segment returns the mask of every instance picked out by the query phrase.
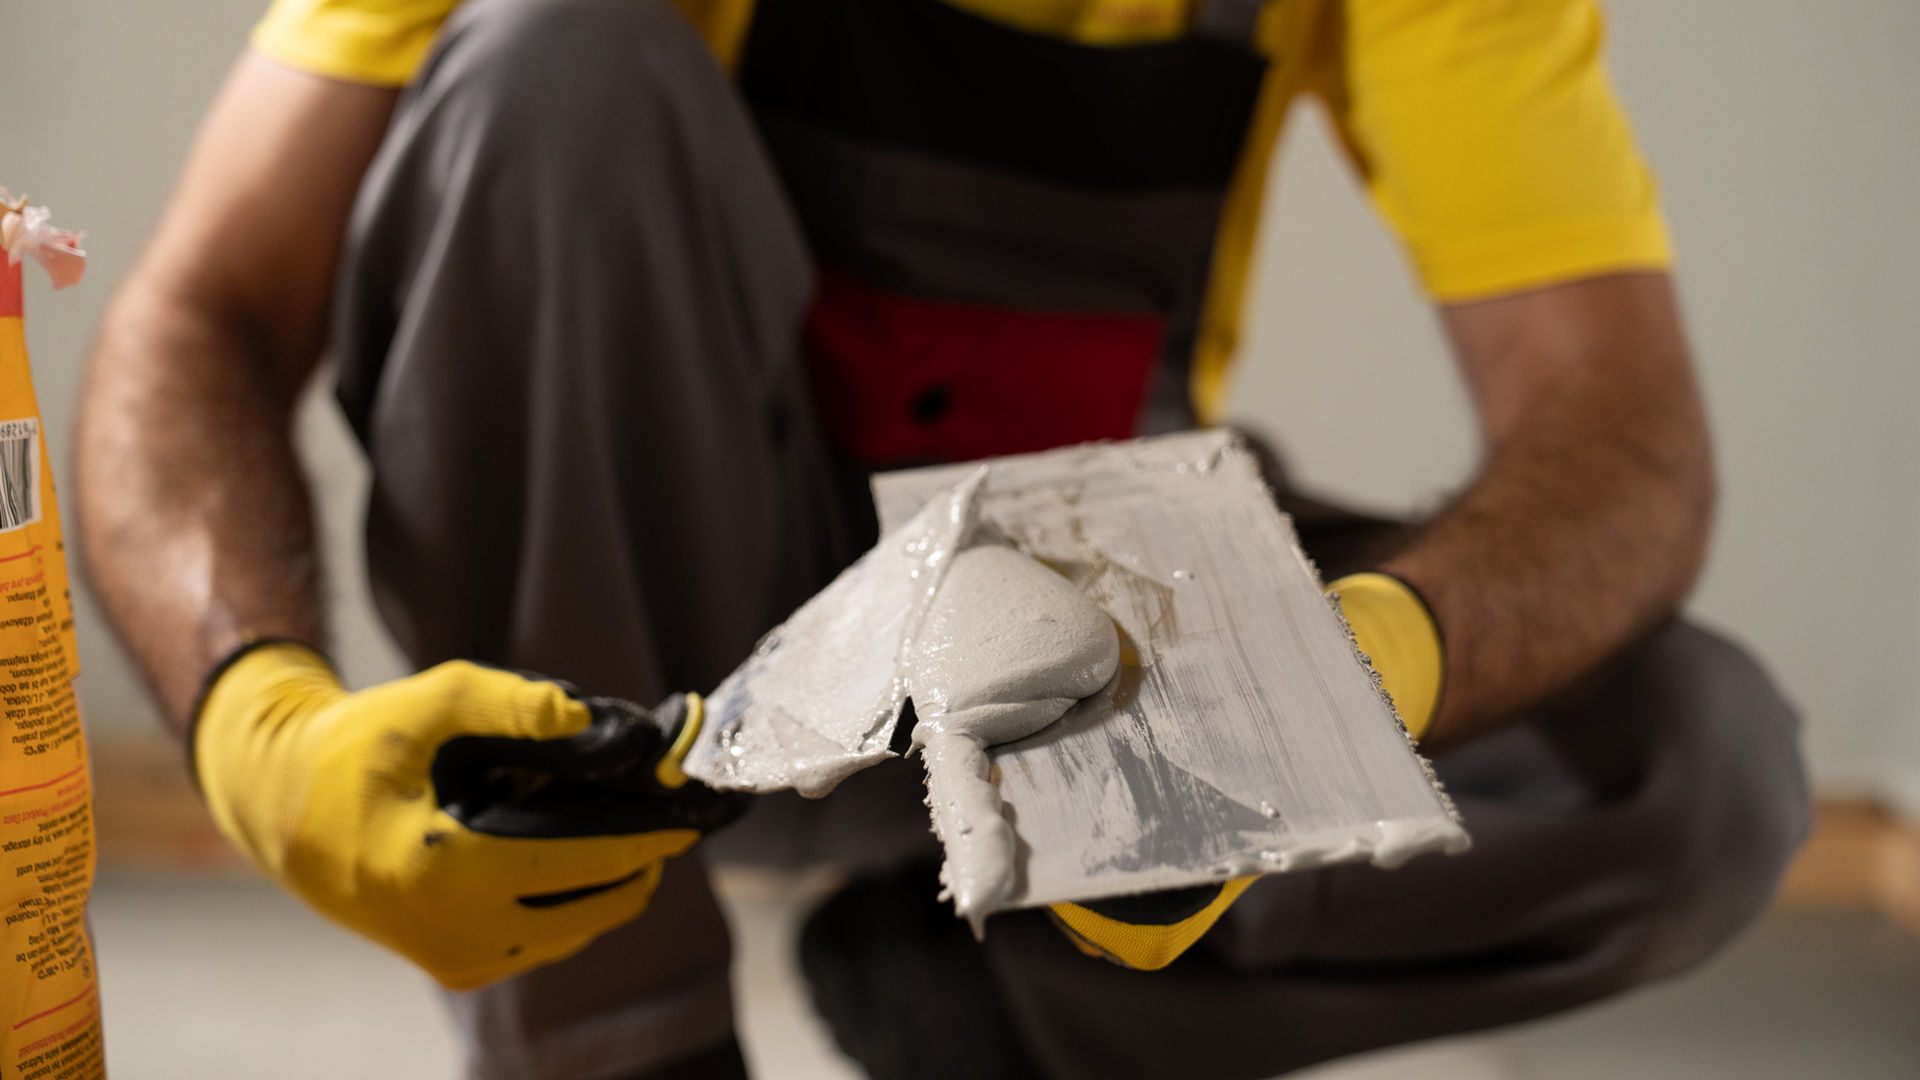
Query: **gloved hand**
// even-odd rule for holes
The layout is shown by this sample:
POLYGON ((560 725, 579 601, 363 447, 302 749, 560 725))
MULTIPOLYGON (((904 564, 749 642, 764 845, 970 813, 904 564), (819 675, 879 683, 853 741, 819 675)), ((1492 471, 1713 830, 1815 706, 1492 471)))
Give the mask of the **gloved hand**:
POLYGON ((191 747, 199 781, 217 825, 261 869, 329 917, 405 955, 451 989, 468 989, 565 956, 646 910, 666 860, 741 813, 744 799, 687 783, 677 767, 699 726, 700 699, 675 697, 651 712, 613 699, 581 699, 558 683, 459 661, 356 693, 346 692, 322 655, 296 643, 264 643, 246 647, 210 676, 196 714, 191 747))
POLYGON ((1376 571, 1348 575, 1328 585, 1328 591, 1336 594, 1359 648, 1369 657, 1404 724, 1416 742, 1425 736, 1436 714, 1444 678, 1444 655, 1438 627, 1424 600, 1409 584, 1392 575, 1376 571))
MULTIPOLYGON (((1444 668, 1438 628, 1423 600, 1408 584, 1388 574, 1373 572, 1345 576, 1327 587, 1336 594, 1359 647, 1369 656, 1404 723, 1416 741, 1427 732, 1437 708, 1444 668)), ((1055 904, 1049 911, 1056 924, 1082 952, 1140 970, 1157 970, 1166 966, 1200 939, 1255 879, 1248 876, 1223 883, 1081 904, 1055 904)))

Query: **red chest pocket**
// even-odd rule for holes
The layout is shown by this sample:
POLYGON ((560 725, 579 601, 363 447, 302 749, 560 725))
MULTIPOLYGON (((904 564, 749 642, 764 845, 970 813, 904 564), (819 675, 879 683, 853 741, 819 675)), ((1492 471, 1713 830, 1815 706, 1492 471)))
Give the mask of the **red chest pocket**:
POLYGON ((825 270, 804 334, 816 404, 830 438, 840 450, 866 466, 964 460, 1133 435, 1162 339, 1163 319, 1159 314, 1049 313, 909 298, 877 290, 840 272, 825 270))

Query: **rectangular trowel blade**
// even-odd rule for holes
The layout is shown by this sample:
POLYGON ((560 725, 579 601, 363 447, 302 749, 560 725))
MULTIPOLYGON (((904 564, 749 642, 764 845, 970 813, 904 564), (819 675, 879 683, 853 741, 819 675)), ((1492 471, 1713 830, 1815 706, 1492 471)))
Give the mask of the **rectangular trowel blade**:
POLYGON ((1451 805, 1413 746, 1259 475, 1257 461, 1227 432, 1218 430, 1069 448, 978 463, 886 473, 873 482, 884 538, 875 549, 778 629, 710 698, 709 721, 688 759, 687 771, 718 786, 762 790, 791 786, 811 794, 888 755, 899 703, 893 662, 922 581, 911 573, 914 554, 942 541, 940 515, 919 511, 962 484, 975 484, 979 519, 1076 585, 1114 618, 1122 643, 1122 668, 1113 682, 1037 735, 992 750, 993 776, 1017 836, 1016 887, 1001 909, 1096 899, 1350 861, 1393 865, 1422 851, 1463 851, 1468 843, 1451 805))

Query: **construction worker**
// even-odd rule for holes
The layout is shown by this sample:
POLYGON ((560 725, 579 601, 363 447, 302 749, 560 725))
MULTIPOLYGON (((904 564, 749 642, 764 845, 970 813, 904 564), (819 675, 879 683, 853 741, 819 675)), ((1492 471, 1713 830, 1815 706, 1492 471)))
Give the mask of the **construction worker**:
POLYGON ((1759 911, 1807 824, 1794 714, 1749 657, 1676 614, 1705 553, 1714 496, 1709 440, 1672 289, 1657 196, 1601 69, 1602 19, 1591 0, 276 0, 210 110, 163 223, 106 317, 83 409, 79 452, 86 553, 102 598, 187 746, 215 820, 260 866, 324 913, 409 955, 450 987, 476 1078, 738 1077, 724 927, 697 857, 666 863, 739 809, 695 784, 635 817, 560 798, 522 816, 461 813, 448 746, 516 753, 599 731, 606 695, 667 705, 632 722, 670 736, 695 704, 668 694, 713 687, 773 625, 873 539, 864 472, 1214 423, 1235 346, 1267 165, 1290 103, 1316 94, 1440 314, 1478 410, 1485 453, 1474 480, 1428 520, 1400 526, 1283 496, 1409 722, 1456 795, 1476 850, 1386 873, 1363 867, 1274 876, 1234 890, 997 916, 980 946, 934 900, 916 766, 877 766, 820 803, 768 797, 712 847, 789 861, 836 860, 863 876, 811 918, 802 953, 817 1004, 842 1044, 876 1077, 1258 1077, 1373 1047, 1539 1016, 1689 967, 1759 911), (349 693, 328 667, 310 498, 289 441, 293 404, 326 353, 337 361, 337 395, 373 466, 366 553, 379 610, 421 675, 349 693))

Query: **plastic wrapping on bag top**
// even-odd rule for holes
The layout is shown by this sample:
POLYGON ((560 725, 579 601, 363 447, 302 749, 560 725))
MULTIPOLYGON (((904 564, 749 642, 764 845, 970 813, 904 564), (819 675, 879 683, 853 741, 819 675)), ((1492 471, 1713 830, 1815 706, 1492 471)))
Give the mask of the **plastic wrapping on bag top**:
POLYGON ((78 236, 52 227, 46 209, 27 205, 0 191, 0 327, 0 1080, 91 1080, 105 1075, 94 960, 84 918, 95 862, 89 765, 78 700, 79 663, 56 496, 25 346, 22 287, 23 259, 43 265, 58 287, 78 281, 85 264, 78 236))
POLYGON ((46 207, 28 205, 24 196, 16 200, 5 187, 0 187, 0 250, 5 250, 9 266, 16 266, 24 259, 30 258, 44 268, 56 290, 78 283, 83 275, 86 255, 80 244, 85 234, 54 227, 51 222, 51 213, 46 207))

